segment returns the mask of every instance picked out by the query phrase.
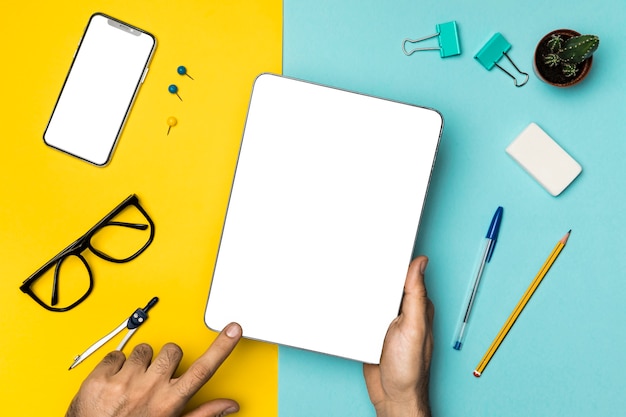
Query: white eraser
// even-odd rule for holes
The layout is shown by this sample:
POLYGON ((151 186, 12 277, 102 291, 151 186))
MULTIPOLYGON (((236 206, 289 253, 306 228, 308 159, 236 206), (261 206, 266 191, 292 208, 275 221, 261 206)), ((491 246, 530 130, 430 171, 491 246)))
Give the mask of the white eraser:
POLYGON ((553 196, 559 195, 582 171, 582 167, 548 135, 536 123, 531 123, 522 132, 506 149, 507 153, 516 161, 553 196))

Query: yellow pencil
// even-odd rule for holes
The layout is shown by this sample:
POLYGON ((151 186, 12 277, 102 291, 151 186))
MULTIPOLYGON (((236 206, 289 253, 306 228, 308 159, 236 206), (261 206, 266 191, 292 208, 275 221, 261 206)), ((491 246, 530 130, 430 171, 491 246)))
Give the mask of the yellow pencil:
POLYGON ((553 250, 513 311, 494 340, 474 371, 473 372, 474 376, 480 377, 486 367, 513 325, 519 316, 531 297, 557 258, 564 247, 570 235, 571 229, 565 235, 556 245, 553 250))

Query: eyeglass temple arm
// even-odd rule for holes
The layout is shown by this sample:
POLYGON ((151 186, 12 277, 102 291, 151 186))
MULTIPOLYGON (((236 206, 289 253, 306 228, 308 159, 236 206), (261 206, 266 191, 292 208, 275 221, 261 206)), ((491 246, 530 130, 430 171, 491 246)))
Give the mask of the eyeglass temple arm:
POLYGON ((141 230, 145 230, 150 226, 146 224, 132 223, 131 223, 115 221, 112 221, 107 224, 107 226, 120 226, 132 228, 141 230))

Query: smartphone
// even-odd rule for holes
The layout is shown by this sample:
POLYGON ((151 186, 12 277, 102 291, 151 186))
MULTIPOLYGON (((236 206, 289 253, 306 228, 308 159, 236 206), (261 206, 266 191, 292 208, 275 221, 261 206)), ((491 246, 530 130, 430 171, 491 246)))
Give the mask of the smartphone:
POLYGON ((95 13, 90 18, 44 133, 44 142, 54 148, 98 166, 105 166, 110 160, 138 91, 147 73, 149 64, 156 46, 156 40, 154 36, 143 30, 101 13, 95 13))

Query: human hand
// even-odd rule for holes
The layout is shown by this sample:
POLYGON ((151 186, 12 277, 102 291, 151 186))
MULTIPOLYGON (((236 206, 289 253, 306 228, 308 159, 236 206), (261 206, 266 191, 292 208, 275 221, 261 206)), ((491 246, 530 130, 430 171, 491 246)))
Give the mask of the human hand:
MULTIPOLYGON (((236 346, 242 335, 241 327, 236 323, 232 323, 224 328, 204 354, 200 357, 179 378, 172 378, 182 358, 182 350, 175 344, 166 344, 154 360, 152 348, 146 344, 137 345, 127 359, 121 351, 110 352, 96 367, 86 379, 70 405, 65 417, 167 417, 180 416, 189 400, 213 375, 236 346)), ((205 403, 189 413, 185 417, 220 417, 239 411, 238 403, 230 399, 217 399, 205 403)))
POLYGON ((428 258, 421 256, 411 262, 406 278, 400 314, 390 325, 384 342, 380 365, 364 364, 364 375, 368 393, 379 417, 430 417, 430 410, 428 396, 429 371, 433 348, 432 324, 434 315, 434 306, 428 298, 424 282, 424 272, 428 262, 428 258))

